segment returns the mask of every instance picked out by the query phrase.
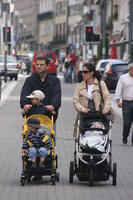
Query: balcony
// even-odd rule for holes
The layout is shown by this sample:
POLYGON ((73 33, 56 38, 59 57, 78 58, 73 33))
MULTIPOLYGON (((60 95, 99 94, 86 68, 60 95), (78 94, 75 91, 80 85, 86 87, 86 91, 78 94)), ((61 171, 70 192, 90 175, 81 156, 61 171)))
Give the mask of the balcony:
POLYGON ((55 36, 54 38, 54 42, 55 44, 60 43, 65 43, 66 41, 66 36, 64 35, 62 36, 55 36))
POLYGON ((41 21, 47 19, 52 19, 53 17, 53 12, 51 11, 49 11, 44 13, 38 14, 37 19, 39 21, 41 21))

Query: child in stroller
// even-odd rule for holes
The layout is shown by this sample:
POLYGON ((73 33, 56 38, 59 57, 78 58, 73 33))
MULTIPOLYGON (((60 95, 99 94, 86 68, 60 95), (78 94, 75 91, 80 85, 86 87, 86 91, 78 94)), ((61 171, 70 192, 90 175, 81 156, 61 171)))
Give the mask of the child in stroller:
POLYGON ((112 150, 111 129, 111 121, 110 114, 108 117, 100 112, 89 112, 87 113, 81 113, 79 114, 77 131, 77 135, 75 141, 74 161, 70 161, 69 178, 69 182, 73 184, 73 178, 75 174, 77 174, 76 175, 80 181, 89 181, 89 185, 92 186, 95 180, 96 181, 104 181, 109 180, 110 176, 112 177, 112 181, 113 185, 116 185, 116 176, 117 164, 113 162, 113 168, 112 165, 112 150))
POLYGON ((47 115, 50 119, 51 117, 51 115, 56 113, 55 112, 54 110, 51 114, 47 109, 47 106, 44 106, 43 102, 42 104, 42 101, 45 97, 44 93, 40 90, 34 90, 31 94, 27 96, 27 99, 30 99, 29 109, 25 111, 25 110, 22 111, 22 115, 27 117, 34 114, 40 114, 47 115))
POLYGON ((83 151, 87 152, 91 151, 96 152, 105 152, 106 138, 105 131, 107 131, 107 124, 102 119, 98 120, 100 119, 93 119, 89 121, 88 120, 88 124, 86 128, 83 133, 81 131, 80 136, 80 146, 83 151))
POLYGON ((40 121, 38 119, 30 118, 27 122, 27 127, 28 133, 27 131, 27 136, 23 142, 22 150, 23 152, 28 151, 29 156, 29 160, 30 158, 32 163, 31 167, 34 168, 36 168, 36 160, 38 154, 40 158, 40 168, 42 168, 44 167, 44 163, 45 159, 48 154, 48 151, 52 148, 52 144, 49 135, 41 128, 40 123, 40 121))

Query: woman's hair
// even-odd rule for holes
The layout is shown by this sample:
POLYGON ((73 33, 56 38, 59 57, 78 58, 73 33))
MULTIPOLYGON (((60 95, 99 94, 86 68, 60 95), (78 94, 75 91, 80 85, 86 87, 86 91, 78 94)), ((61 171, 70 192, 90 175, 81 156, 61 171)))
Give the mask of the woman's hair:
POLYGON ((82 66, 85 67, 90 71, 92 72, 93 71, 94 72, 93 77, 99 80, 101 80, 101 73, 99 71, 95 70, 95 66, 94 63, 91 62, 87 63, 86 63, 82 66))

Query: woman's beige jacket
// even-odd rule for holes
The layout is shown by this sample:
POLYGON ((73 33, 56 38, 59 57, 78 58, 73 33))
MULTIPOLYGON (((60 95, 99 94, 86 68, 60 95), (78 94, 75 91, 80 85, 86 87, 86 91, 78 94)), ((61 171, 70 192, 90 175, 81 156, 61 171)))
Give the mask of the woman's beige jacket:
MULTIPOLYGON (((75 89, 73 98, 73 102, 75 109, 79 112, 81 112, 85 109, 83 108, 88 108, 88 93, 86 87, 86 83, 85 81, 81 81, 83 82, 77 84, 75 89)), ((99 111, 101 102, 102 102, 101 97, 99 86, 99 83, 97 79, 95 77, 94 81, 94 85, 92 93, 92 97, 94 101, 96 111, 99 111)), ((100 83, 103 97, 104 101, 104 105, 102 107, 108 110, 109 112, 111 109, 111 104, 109 92, 104 81, 101 80, 100 83)))

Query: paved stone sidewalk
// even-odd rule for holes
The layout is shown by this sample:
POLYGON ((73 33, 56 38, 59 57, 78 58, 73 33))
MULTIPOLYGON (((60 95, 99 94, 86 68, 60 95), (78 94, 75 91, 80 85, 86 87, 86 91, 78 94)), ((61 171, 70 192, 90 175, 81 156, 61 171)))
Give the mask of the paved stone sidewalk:
POLYGON ((19 96, 22 85, 24 80, 20 80, 5 105, 0 108, 0 123, 1 125, 0 142, 0 200, 69 200, 133 200, 133 194, 132 190, 133 186, 133 148, 130 143, 126 146, 122 145, 121 140, 122 123, 121 119, 117 117, 112 129, 113 149, 113 162, 117 162, 118 166, 118 173, 117 186, 112 186, 111 181, 95 183, 94 187, 89 187, 88 182, 79 182, 75 176, 73 184, 69 184, 69 163, 73 158, 74 146, 74 142, 72 138, 73 129, 73 125, 76 114, 73 108, 72 103, 72 98, 74 87, 74 85, 62 83, 62 91, 63 95, 62 100, 62 106, 60 110, 59 118, 57 124, 57 151, 59 159, 59 171, 61 175, 60 182, 53 186, 52 185, 49 177, 45 177, 43 183, 37 184, 27 184, 22 188, 19 183, 22 165, 21 156, 21 146, 22 142, 21 135, 21 131, 23 123, 23 120, 21 115, 21 111, 19 107, 19 96))

